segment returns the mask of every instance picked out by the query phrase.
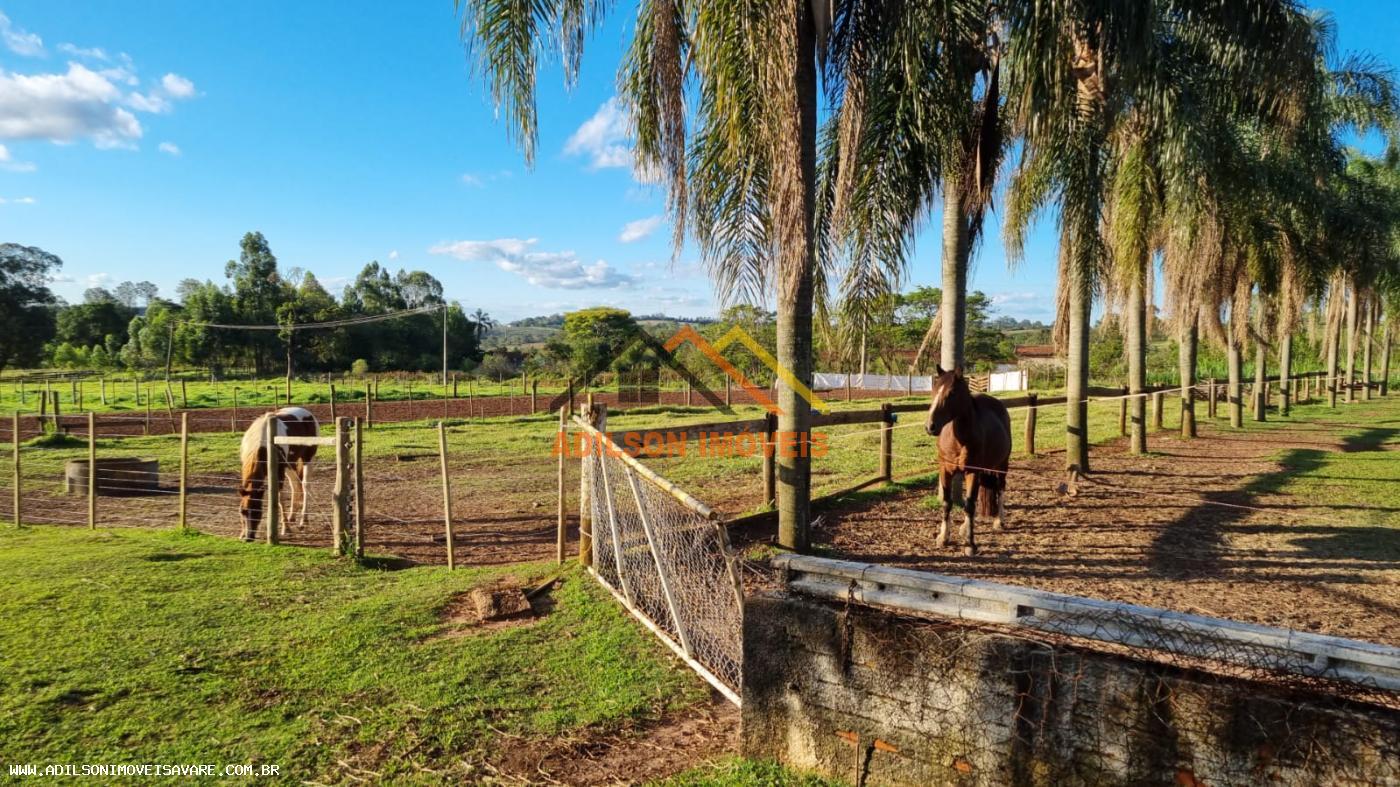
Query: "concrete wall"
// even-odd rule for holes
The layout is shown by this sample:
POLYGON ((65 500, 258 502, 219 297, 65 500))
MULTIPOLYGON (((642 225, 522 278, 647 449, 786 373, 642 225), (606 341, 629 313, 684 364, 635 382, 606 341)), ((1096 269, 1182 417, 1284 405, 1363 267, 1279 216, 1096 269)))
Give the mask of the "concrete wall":
POLYGON ((1243 784, 1400 784, 1400 711, 1063 646, 1053 646, 958 625, 897 617, 867 609, 774 594, 755 596, 746 603, 744 630, 743 749, 745 756, 767 758, 858 784, 1131 784, 1220 785, 1243 784))

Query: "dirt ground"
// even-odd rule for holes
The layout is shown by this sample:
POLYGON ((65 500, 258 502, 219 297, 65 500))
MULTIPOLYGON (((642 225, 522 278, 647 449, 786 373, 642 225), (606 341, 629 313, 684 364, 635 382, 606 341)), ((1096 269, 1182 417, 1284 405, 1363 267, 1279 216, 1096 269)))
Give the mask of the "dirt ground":
MULTIPOLYGON (((1007 531, 996 532, 986 523, 976 529, 979 554, 966 558, 960 538, 961 514, 955 510, 947 548, 934 549, 938 512, 932 486, 903 490, 881 500, 849 502, 825 509, 815 524, 813 542, 843 558, 926 570, 1400 646, 1400 542, 1393 527, 1353 524, 1338 517, 1345 509, 1370 510, 1388 518, 1394 510, 1351 499, 1303 499, 1278 491, 1289 474, 1307 465, 1314 452, 1388 451, 1395 454, 1394 481, 1400 484, 1400 448, 1393 429, 1373 429, 1374 437, 1342 438, 1335 427, 1302 423, 1285 430, 1246 434, 1203 424, 1199 440, 1183 440, 1171 433, 1153 433, 1150 456, 1128 456, 1123 441, 1092 448, 1093 475, 1079 484, 1077 497, 1057 490, 1065 480, 1062 452, 1013 462, 1007 497, 1007 531)), ((748 533, 749 541, 771 539, 769 532, 748 533)))
POLYGON ((735 753, 739 745, 739 710, 717 694, 708 702, 665 717, 655 722, 632 725, 608 734, 588 733, 576 738, 538 739, 519 739, 508 743, 497 756, 481 765, 502 783, 593 785, 638 784, 662 778, 735 753))

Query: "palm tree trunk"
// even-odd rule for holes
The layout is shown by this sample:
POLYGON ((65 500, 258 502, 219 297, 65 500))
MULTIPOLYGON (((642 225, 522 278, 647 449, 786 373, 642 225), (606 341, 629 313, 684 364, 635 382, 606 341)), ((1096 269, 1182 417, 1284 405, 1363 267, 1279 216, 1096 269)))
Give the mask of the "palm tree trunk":
POLYGON ((1366 401, 1372 398, 1371 386, 1372 376, 1372 362, 1373 358, 1372 347, 1374 338, 1375 309, 1373 304, 1367 304, 1364 326, 1364 342, 1363 346, 1362 377, 1363 384, 1362 397, 1366 401))
POLYGON ((1194 316, 1188 327, 1182 330, 1179 342, 1179 373, 1181 388, 1181 437, 1186 438, 1194 438, 1197 434, 1194 408, 1198 341, 1198 331, 1197 322, 1194 316))
POLYGON ((1358 318, 1358 293, 1353 282, 1348 293, 1346 320, 1347 348, 1344 375, 1344 398, 1347 403, 1353 402, 1354 397, 1353 385, 1355 373, 1357 328, 1358 318))
MULTIPOLYGON (((778 363, 802 385, 810 388, 812 380, 812 316, 815 251, 813 234, 815 205, 817 113, 818 94, 815 68, 816 48, 814 23, 809 3, 797 3, 795 69, 799 161, 782 163, 800 176, 800 188, 779 188, 775 215, 802 216, 801 232, 792 234, 780 250, 776 337, 778 363)), ((804 552, 809 548, 810 488, 810 456, 806 450, 779 452, 776 458, 779 545, 804 552)), ((810 436, 811 405, 786 381, 778 386, 778 432, 795 437, 798 445, 805 445, 810 436)))
POLYGON ((1280 416, 1289 416, 1290 408, 1292 392, 1290 387, 1292 354, 1293 334, 1290 329, 1281 339, 1280 349, 1279 384, 1280 388, 1279 411, 1280 416))
POLYGON ((1242 428, 1243 424, 1242 391, 1242 367, 1241 348, 1232 331, 1227 338, 1227 360, 1228 372, 1227 403, 1229 410, 1231 427, 1242 428))
POLYGON ((1142 454, 1147 452, 1146 416, 1147 412, 1146 391, 1146 356, 1147 344, 1145 288, 1145 260, 1142 260, 1142 268, 1133 272, 1134 278, 1130 285, 1126 307, 1128 324, 1127 350, 1128 380, 1129 393, 1134 396, 1128 400, 1131 427, 1128 451, 1132 454, 1142 454))
POLYGON ((941 366, 945 369, 963 368, 965 361, 967 263, 969 251, 967 223, 963 215, 962 184, 957 176, 946 177, 943 187, 944 195, 942 249, 942 287, 940 305, 944 318, 941 323, 941 366))
POLYGON ((1072 280, 1066 285, 1070 287, 1068 317, 1068 341, 1066 371, 1066 463, 1068 467, 1076 467, 1082 472, 1089 473, 1089 424, 1087 398, 1089 378, 1090 313, 1092 294, 1088 283, 1084 280, 1090 273, 1071 263, 1068 273, 1072 280))
POLYGON ((1338 361, 1340 345, 1340 336, 1341 328, 1339 324, 1335 329, 1329 330, 1326 338, 1327 346, 1326 373, 1328 397, 1328 406, 1335 409, 1337 402, 1337 393, 1339 384, 1338 377, 1338 361))
MULTIPOLYGON (((1256 339, 1255 378, 1253 401, 1253 421, 1262 422, 1266 420, 1268 378, 1267 377, 1267 360, 1268 356, 1267 347, 1261 337, 1256 339)), ((1263 321, 1261 318, 1261 329, 1263 321)))
POLYGON ((1380 386, 1380 395, 1384 397, 1388 395, 1390 376, 1390 367, 1392 336, 1392 317, 1388 314, 1384 321, 1382 332, 1380 386))

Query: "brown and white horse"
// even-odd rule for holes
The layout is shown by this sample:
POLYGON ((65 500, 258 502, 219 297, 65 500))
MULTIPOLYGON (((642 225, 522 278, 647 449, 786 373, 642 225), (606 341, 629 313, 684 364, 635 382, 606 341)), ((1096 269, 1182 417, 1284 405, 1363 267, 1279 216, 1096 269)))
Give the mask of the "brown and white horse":
POLYGON ((965 481, 963 537, 965 541, 964 553, 972 556, 976 551, 974 532, 974 506, 980 502, 981 514, 993 516, 993 529, 1003 530, 1004 496, 1012 442, 1009 412, 1001 401, 987 394, 973 394, 961 369, 946 371, 939 365, 932 389, 932 399, 926 422, 926 433, 937 436, 940 468, 939 483, 943 503, 941 523, 935 546, 942 549, 947 543, 952 504, 952 480, 955 474, 962 473, 965 481))
MULTIPOLYGON (((243 525, 240 537, 246 541, 256 540, 259 524, 262 520, 267 473, 266 421, 271 418, 276 420, 276 436, 310 437, 319 435, 319 424, 312 413, 300 407, 286 407, 275 412, 262 415, 246 430, 241 442, 241 455, 242 481, 240 487, 240 511, 243 525)), ((316 446, 277 446, 279 476, 291 478, 289 505, 282 507, 283 528, 290 531, 293 512, 296 508, 296 497, 300 494, 299 528, 305 525, 307 503, 306 482, 310 463, 316 454, 316 446)))

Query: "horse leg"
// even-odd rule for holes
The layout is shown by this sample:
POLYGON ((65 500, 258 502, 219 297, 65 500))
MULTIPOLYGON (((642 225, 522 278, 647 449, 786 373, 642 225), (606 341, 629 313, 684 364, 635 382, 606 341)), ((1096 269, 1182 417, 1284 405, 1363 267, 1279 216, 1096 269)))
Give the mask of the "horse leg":
POLYGON ((1005 510, 1005 503, 1004 499, 1006 480, 1005 470, 1002 471, 997 483, 993 488, 995 512, 993 522, 993 529, 997 531, 1003 531, 1006 529, 1004 520, 1005 510))
POLYGON ((963 553, 969 557, 976 553, 976 547, 974 533, 974 523, 975 509, 980 492, 981 480, 980 473, 973 472, 966 475, 968 482, 963 506, 965 519, 964 520, 963 535, 965 542, 963 553))
POLYGON ((951 487, 951 474, 944 470, 940 470, 939 479, 939 486, 942 506, 941 521, 939 530, 935 540, 935 547, 941 549, 946 546, 950 522, 952 504, 951 487))
POLYGON ((301 490, 301 502, 299 520, 299 528, 305 529, 307 513, 307 501, 308 497, 307 488, 307 479, 309 475, 310 462, 300 462, 298 465, 298 479, 301 490))

